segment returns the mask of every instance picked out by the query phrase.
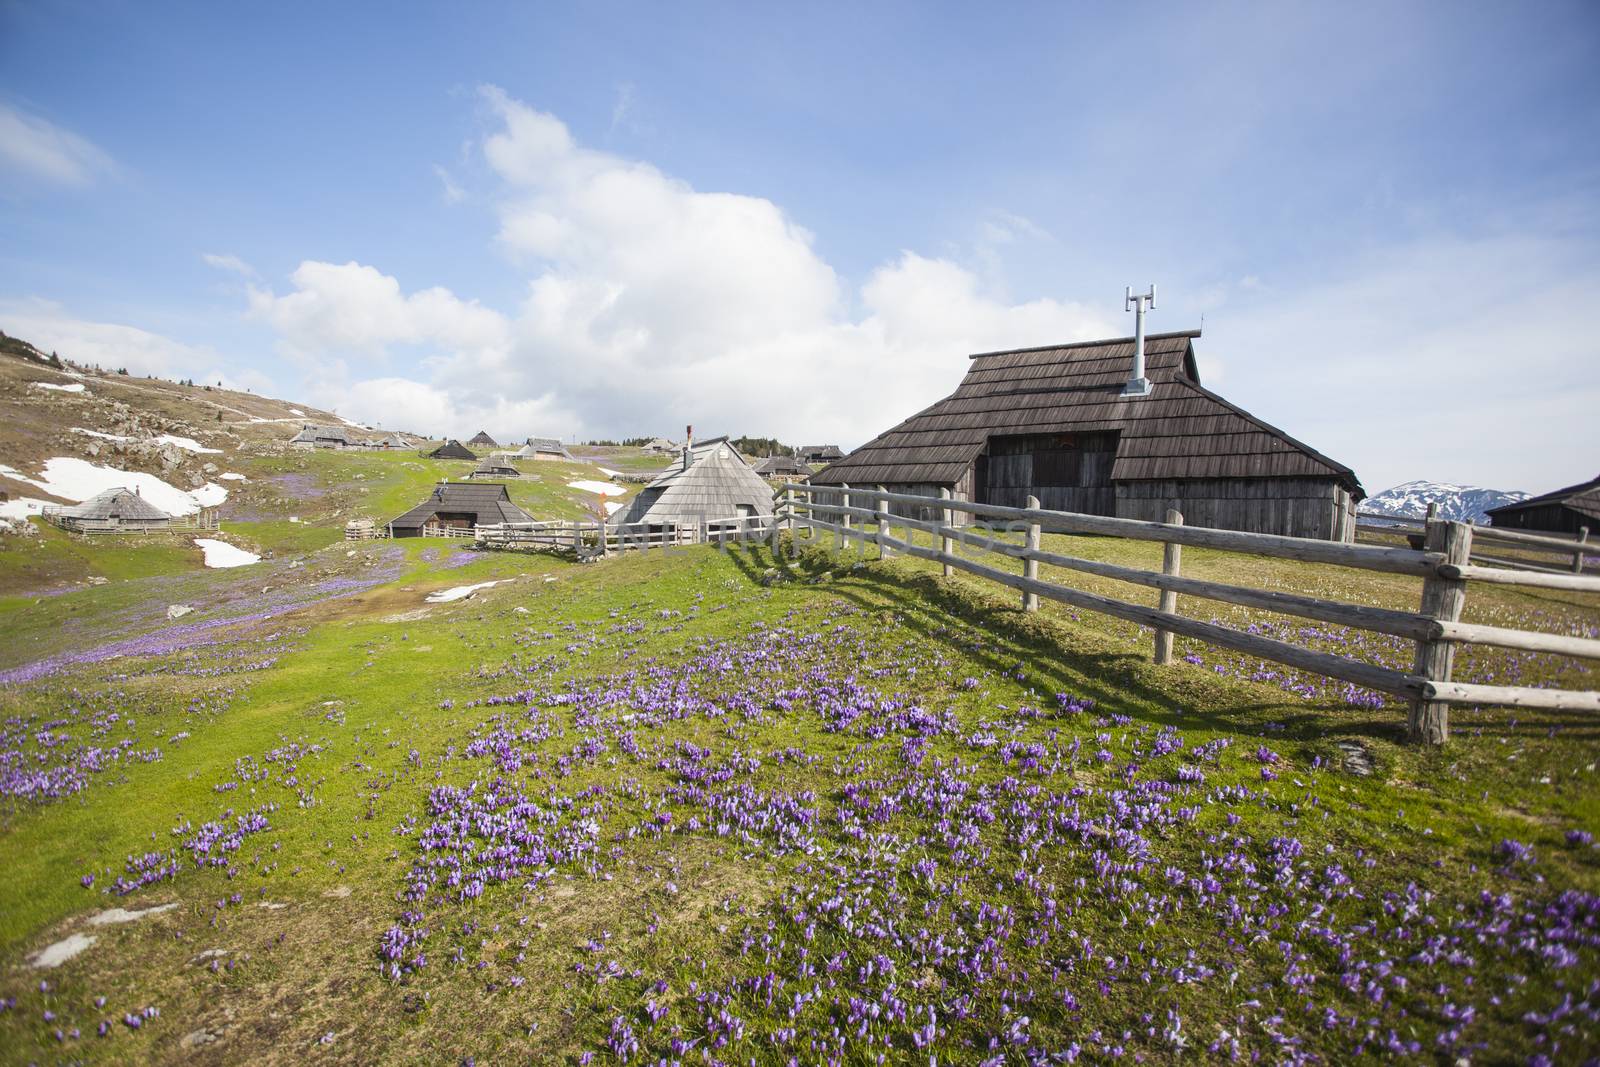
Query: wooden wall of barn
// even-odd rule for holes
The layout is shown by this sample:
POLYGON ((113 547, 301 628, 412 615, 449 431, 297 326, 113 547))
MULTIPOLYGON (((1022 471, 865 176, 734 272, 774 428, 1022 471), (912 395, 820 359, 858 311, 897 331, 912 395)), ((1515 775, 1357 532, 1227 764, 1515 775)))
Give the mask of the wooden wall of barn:
POLYGON ((1557 502, 1521 507, 1516 510, 1495 515, 1490 524, 1494 527, 1576 535, 1583 526, 1593 527, 1600 524, 1584 515, 1557 502))
POLYGON ((1116 516, 1162 522, 1169 503, 1175 499, 1187 525, 1348 542, 1354 539, 1356 501, 1346 489, 1330 479, 1197 479, 1122 483, 1116 486, 1116 516))

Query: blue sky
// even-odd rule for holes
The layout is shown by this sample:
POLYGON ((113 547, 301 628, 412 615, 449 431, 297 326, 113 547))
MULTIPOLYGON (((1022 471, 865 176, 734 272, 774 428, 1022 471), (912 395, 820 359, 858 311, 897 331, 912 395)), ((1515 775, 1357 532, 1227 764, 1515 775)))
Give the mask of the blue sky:
POLYGON ((1600 454, 1581 433, 1600 410, 1600 357, 1589 320, 1600 303, 1600 9, 1593 4, 959 5, 470 5, 162 5, 0 4, 0 328, 79 357, 155 373, 220 379, 417 432, 592 435, 734 432, 856 444, 953 388, 971 351, 1131 333, 1122 287, 1160 284, 1151 330, 1206 328, 1198 348, 1203 379, 1234 401, 1356 469, 1371 491, 1417 476, 1539 491, 1595 475, 1600 454))

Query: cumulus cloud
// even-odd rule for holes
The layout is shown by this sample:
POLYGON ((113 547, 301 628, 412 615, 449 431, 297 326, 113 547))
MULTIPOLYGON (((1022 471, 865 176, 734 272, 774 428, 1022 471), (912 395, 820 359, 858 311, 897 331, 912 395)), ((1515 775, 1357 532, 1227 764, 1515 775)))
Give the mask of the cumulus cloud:
POLYGON ((53 184, 79 187, 89 185, 97 176, 114 169, 110 157, 86 139, 39 116, 25 112, 10 104, 0 103, 0 167, 19 175, 53 184))
POLYGON ((383 354, 395 345, 427 345, 426 381, 352 376, 323 386, 364 410, 405 409, 424 431, 457 434, 482 424, 497 435, 571 431, 606 436, 667 432, 691 421, 704 432, 774 433, 782 437, 859 442, 952 389, 972 351, 1105 335, 1110 325, 1076 304, 1047 300, 1014 305, 985 293, 977 275, 953 261, 902 252, 853 289, 816 251, 812 235, 769 199, 732 193, 700 191, 649 164, 581 146, 561 120, 488 87, 482 97, 494 123, 480 150, 499 187, 497 241, 513 265, 528 275, 521 304, 502 313, 436 288, 406 294, 398 280, 369 265, 303 262, 284 295, 255 290, 251 311, 274 326, 296 354, 383 354))
POLYGON ((24 338, 44 352, 57 352, 61 357, 83 365, 97 365, 109 370, 125 368, 134 376, 152 375, 173 380, 187 378, 203 383, 221 383, 227 388, 267 393, 274 387, 269 377, 249 368, 241 369, 209 347, 192 345, 128 324, 97 321, 76 316, 60 303, 36 298, 0 300, 0 329, 11 335, 24 338))

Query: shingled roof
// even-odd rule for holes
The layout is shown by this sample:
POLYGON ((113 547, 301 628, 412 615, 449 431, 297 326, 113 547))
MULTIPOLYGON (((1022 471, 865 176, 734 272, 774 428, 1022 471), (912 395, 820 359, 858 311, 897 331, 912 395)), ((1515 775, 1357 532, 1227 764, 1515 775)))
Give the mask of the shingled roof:
POLYGON ((81 503, 61 509, 54 514, 61 519, 107 521, 113 518, 126 522, 150 522, 169 521, 171 516, 152 505, 133 490, 126 488, 115 488, 100 493, 81 503))
POLYGON ((695 444, 691 449, 687 467, 681 457, 649 483, 632 502, 626 513, 615 521, 626 524, 645 523, 657 524, 713 521, 737 517, 742 504, 756 515, 766 516, 772 514, 772 490, 724 436, 695 444))
POLYGON ((1558 504, 1593 519, 1600 520, 1600 475, 1592 480, 1559 489, 1513 503, 1490 509, 1485 513, 1494 521, 1501 514, 1509 515, 1521 510, 1544 505, 1558 504))
POLYGON ((558 438, 548 437, 528 437, 525 446, 516 454, 528 458, 532 458, 542 455, 555 455, 569 460, 573 458, 568 450, 558 438))
POLYGON ((481 430, 466 443, 474 447, 485 447, 494 448, 498 446, 494 439, 488 435, 486 431, 481 430))
POLYGON ((427 454, 429 458, 448 459, 477 459, 476 455, 462 445, 459 441, 452 439, 427 454))
POLYGON ((532 522, 532 517, 510 501, 508 488, 503 484, 482 482, 470 483, 443 482, 437 485, 427 499, 387 524, 401 537, 419 530, 441 513, 473 516, 473 525, 489 525, 504 522, 532 522))
POLYGON ((955 484, 994 435, 1121 431, 1111 481, 1223 478, 1333 478, 1360 496, 1365 495, 1354 472, 1200 386, 1192 342, 1200 330, 1146 336, 1146 373, 1153 390, 1145 396, 1124 397, 1121 390, 1132 374, 1133 338, 976 354, 956 392, 905 420, 812 477, 813 484, 955 484))

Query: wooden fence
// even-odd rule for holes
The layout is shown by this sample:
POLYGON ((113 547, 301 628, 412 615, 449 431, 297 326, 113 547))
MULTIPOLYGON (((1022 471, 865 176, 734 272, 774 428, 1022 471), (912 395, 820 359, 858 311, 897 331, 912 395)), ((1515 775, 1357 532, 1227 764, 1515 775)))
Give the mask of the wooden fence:
POLYGON ((555 521, 495 524, 476 527, 473 533, 479 547, 508 550, 548 550, 569 551, 581 559, 590 559, 614 553, 707 543, 719 544, 766 539, 776 531, 776 522, 769 516, 735 516, 684 523, 645 524, 616 524, 593 521, 555 521))
MULTIPOLYGON (((1555 534, 1536 534, 1523 531, 1472 525, 1475 546, 1487 542, 1492 551, 1521 553, 1521 556, 1491 555, 1474 552, 1470 562, 1548 573, 1584 573, 1587 555, 1600 555, 1600 544, 1589 543, 1589 527, 1582 527, 1577 538, 1568 538, 1555 534), (1551 565, 1548 560, 1528 559, 1528 555, 1554 557, 1566 561, 1560 566, 1551 565)), ((1436 519, 1435 508, 1430 505, 1429 514, 1421 517, 1384 515, 1379 513, 1358 512, 1357 533, 1404 535, 1418 544, 1425 535, 1427 523, 1436 519)))
POLYGON ((947 578, 958 569, 1022 592, 1024 610, 1035 610, 1041 597, 1154 628, 1156 663, 1168 663, 1175 634, 1403 698, 1409 703, 1408 733, 1412 740, 1441 745, 1447 738, 1449 704, 1498 705, 1600 711, 1600 692, 1463 683, 1451 680, 1455 648, 1472 644, 1600 659, 1600 640, 1460 622, 1468 585, 1473 581, 1535 588, 1600 593, 1600 577, 1485 567, 1471 563, 1474 526, 1437 520, 1427 523, 1421 548, 1353 544, 1186 526, 1174 505, 1163 523, 1038 509, 1035 498, 1023 509, 952 500, 947 489, 933 503, 943 514, 939 522, 890 514, 890 504, 930 505, 930 497, 869 489, 787 483, 778 490, 780 522, 834 534, 838 545, 851 541, 876 546, 881 558, 899 552, 940 563, 947 578), (1418 611, 1400 611, 1182 577, 1181 547, 1188 546, 1422 578, 1423 588, 1418 611), (1417 645, 1410 672, 1357 661, 1180 615, 1176 610, 1178 595, 1192 596, 1410 639, 1417 645), (1042 532, 1097 535, 1162 543, 1164 548, 1163 570, 1157 572, 1043 551, 1042 532), (1040 563, 1160 590, 1159 604, 1153 608, 1039 579, 1040 563), (1021 574, 956 554, 955 542, 981 552, 1022 561, 1021 574), (1024 534, 1020 544, 991 536, 995 524, 1024 534), (990 529, 952 523, 957 510, 989 523, 990 529), (937 539, 938 547, 916 545, 909 531, 924 531, 937 539), (892 534, 897 525, 908 532, 903 538, 892 534))

